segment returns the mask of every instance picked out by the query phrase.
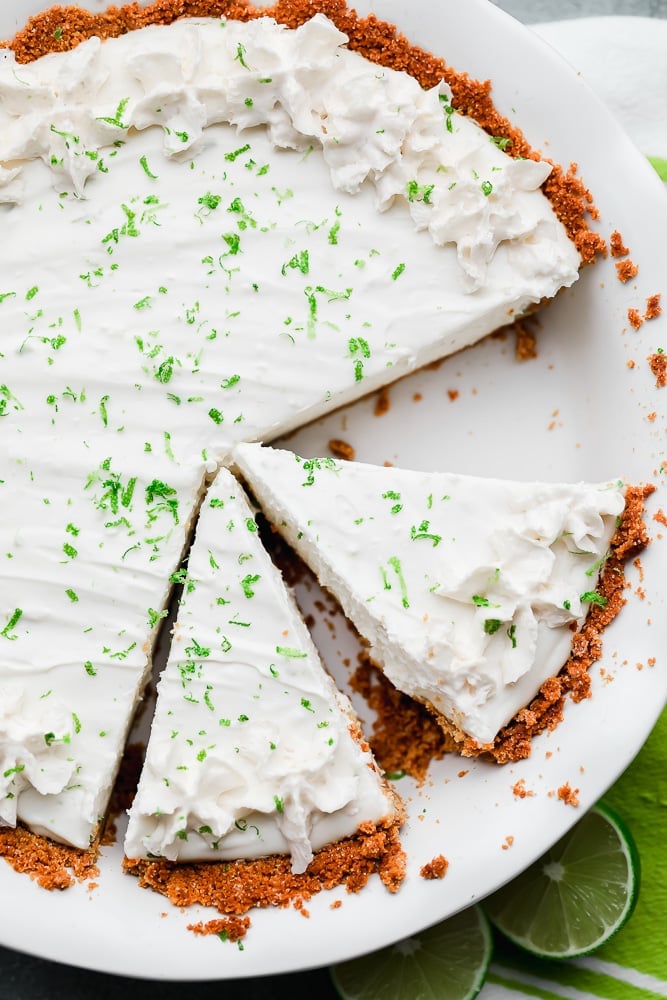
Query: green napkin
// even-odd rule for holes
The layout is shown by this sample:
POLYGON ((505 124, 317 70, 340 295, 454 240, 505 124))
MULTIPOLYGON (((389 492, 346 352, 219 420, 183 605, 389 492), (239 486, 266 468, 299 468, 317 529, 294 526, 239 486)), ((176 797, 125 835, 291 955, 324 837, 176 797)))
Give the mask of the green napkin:
POLYGON ((665 710, 640 753, 604 798, 625 821, 633 834, 640 854, 642 875, 638 903, 629 921, 615 937, 591 956, 562 962, 551 962, 532 958, 498 938, 490 973, 479 1000, 508 1000, 513 996, 531 996, 543 998, 570 998, 599 997, 614 1000, 636 1000, 667 996, 667 710, 665 710))

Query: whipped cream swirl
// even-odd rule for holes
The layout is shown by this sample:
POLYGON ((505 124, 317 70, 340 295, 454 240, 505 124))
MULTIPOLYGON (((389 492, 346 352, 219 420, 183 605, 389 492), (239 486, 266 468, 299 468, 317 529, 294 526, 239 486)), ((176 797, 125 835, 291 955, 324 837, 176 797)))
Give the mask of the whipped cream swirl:
POLYGON ((444 81, 426 91, 408 74, 380 67, 345 47, 347 37, 319 13, 302 26, 292 31, 265 17, 250 22, 185 20, 170 26, 152 26, 104 43, 93 37, 68 53, 50 55, 21 67, 6 53, 0 65, 0 201, 21 200, 21 161, 39 157, 54 171, 54 184, 71 183, 78 197, 84 197, 86 182, 102 166, 104 152, 125 139, 130 131, 161 126, 166 156, 182 156, 205 141, 205 128, 220 121, 235 125, 242 131, 265 125, 274 148, 306 151, 312 143, 321 146, 335 189, 356 194, 365 182, 374 185, 378 210, 385 211, 397 200, 406 203, 417 228, 428 230, 436 245, 456 244, 459 261, 471 291, 483 282, 487 266, 501 242, 527 238, 544 223, 521 195, 537 191, 552 170, 548 162, 510 159, 476 123, 453 110, 451 89, 444 81))

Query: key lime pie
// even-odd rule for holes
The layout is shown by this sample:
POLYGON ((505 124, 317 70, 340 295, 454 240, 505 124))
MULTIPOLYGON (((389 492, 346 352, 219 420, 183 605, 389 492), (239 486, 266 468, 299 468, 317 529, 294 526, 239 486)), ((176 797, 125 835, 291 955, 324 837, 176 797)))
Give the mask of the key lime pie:
POLYGON ((430 473, 323 458, 302 458, 289 451, 244 443, 235 450, 235 463, 271 522, 339 602, 343 610, 369 644, 369 654, 397 689, 426 705, 456 741, 470 740, 480 749, 489 749, 499 732, 537 694, 543 682, 560 671, 570 652, 573 631, 582 627, 590 605, 604 600, 596 589, 626 499, 622 482, 595 484, 526 483, 442 473, 430 473))
MULTIPOLYGON (((127 844, 129 853, 181 858, 288 853, 299 872, 322 845, 359 829, 400 822, 400 813, 359 740, 349 707, 325 678, 304 628, 252 537, 214 527, 230 506, 235 525, 248 519, 241 494, 220 467, 238 444, 267 441, 477 341, 576 282, 580 266, 604 248, 585 220, 591 198, 580 183, 531 151, 520 134, 494 111, 486 89, 446 68, 373 19, 360 20, 342 4, 283 3, 268 11, 235 4, 159 3, 144 9, 130 5, 96 17, 76 8, 54 8, 35 19, 0 55, 0 208, 5 251, 0 276, 0 475, 2 562, 0 569, 0 820, 83 849, 96 841, 134 714, 150 674, 152 649, 174 587, 181 584, 198 509, 205 511, 188 571, 207 583, 185 592, 127 844), (243 649, 231 640, 258 576, 272 595, 271 624, 243 649), (225 568, 235 552, 254 561, 234 582, 225 568), (230 763, 226 755, 239 732, 250 735, 247 750, 230 763), (283 715, 283 689, 300 702, 304 716, 283 715), (241 822, 261 831, 260 839, 225 832, 241 822), (229 672, 223 639, 244 652, 229 672), (285 724, 294 729, 296 751, 282 744, 285 724), (219 781, 228 791, 214 807, 212 790, 219 781), (261 684, 263 714, 249 711, 261 684), (290 639, 276 641, 279 616, 290 639)), ((529 643, 546 644, 538 615, 501 588, 488 592, 503 612, 464 607, 465 623, 499 620, 498 637, 485 633, 482 645, 505 643, 504 681, 520 676, 529 643)), ((576 537, 601 555, 620 501, 617 490, 563 494, 585 511, 572 514, 576 537)), ((461 563, 457 585, 433 574, 431 602, 460 605, 467 571, 461 563)), ((475 719, 474 738, 486 740, 508 705, 475 719)), ((567 588, 570 610, 547 602, 552 619, 580 618, 581 598, 567 588)), ((463 728, 474 714, 447 694, 443 706, 463 728)), ((388 551, 385 570, 396 594, 402 579, 388 551)), ((434 519, 423 510, 414 529, 434 519)))

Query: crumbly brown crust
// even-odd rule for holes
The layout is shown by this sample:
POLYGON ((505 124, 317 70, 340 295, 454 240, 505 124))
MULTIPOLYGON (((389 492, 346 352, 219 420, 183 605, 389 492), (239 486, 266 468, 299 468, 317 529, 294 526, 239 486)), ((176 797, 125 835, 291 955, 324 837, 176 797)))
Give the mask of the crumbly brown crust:
POLYGON ((635 277, 638 273, 639 269, 637 265, 629 259, 618 261, 615 264, 618 279, 623 283, 625 283, 635 277))
POLYGON ((445 876, 449 866, 447 859, 442 855, 438 855, 429 862, 422 866, 420 870, 420 876, 427 880, 441 879, 445 876))
POLYGON ((289 857, 279 856, 226 863, 198 863, 180 864, 162 860, 124 859, 124 869, 137 877, 141 886, 162 893, 174 906, 185 907, 197 904, 212 907, 225 917, 242 916, 256 908, 277 907, 302 909, 305 902, 323 890, 342 885, 351 893, 359 892, 376 873, 390 893, 396 892, 404 880, 406 860, 395 821, 389 821, 384 825, 363 824, 355 836, 326 847, 317 853, 304 874, 292 874, 289 857))
POLYGON ((627 256, 630 252, 629 248, 624 244, 622 236, 618 230, 614 230, 610 237, 610 253, 613 258, 617 258, 627 256))
POLYGON ((579 791, 578 787, 573 789, 569 783, 565 783, 557 789, 557 798, 565 804, 570 806, 577 807, 580 801, 578 795, 579 791))
POLYGON ((355 458, 355 450, 350 443, 342 439, 335 438, 329 440, 328 445, 329 449, 333 455, 337 458, 348 461, 353 461, 355 458))
POLYGON ((661 300, 661 295, 658 293, 648 297, 646 301, 646 307, 644 315, 644 320, 649 320, 654 319, 661 315, 662 311, 661 300))
POLYGON ((15 871, 28 875, 43 888, 50 890, 70 888, 74 883, 96 878, 100 873, 96 865, 97 857, 97 849, 87 851, 59 844, 19 826, 15 828, 0 827, 0 856, 4 858, 15 871))
MULTIPOLYGON (((493 104, 490 81, 479 81, 450 67, 444 60, 410 43, 392 24, 380 20, 373 15, 362 18, 342 0, 280 0, 272 7, 256 8, 239 0, 159 0, 143 9, 135 3, 94 14, 72 6, 55 6, 31 18, 25 28, 4 46, 13 49, 18 62, 29 62, 49 52, 69 50, 94 35, 105 40, 151 24, 167 24, 184 17, 214 16, 245 21, 267 15, 289 27, 297 27, 319 12, 326 14, 349 39, 349 46, 373 62, 409 73, 424 87, 432 87, 444 78, 452 88, 454 108, 472 117, 514 157, 542 159, 540 153, 532 149, 519 129, 497 111, 493 104)), ((572 162, 567 169, 544 157, 554 168, 542 187, 586 264, 607 252, 605 240, 590 228, 590 220, 599 217, 591 194, 577 174, 577 164, 572 162)))
POLYGON ((649 366, 651 371, 655 378, 657 388, 661 388, 667 386, 667 355, 663 352, 656 352, 648 356, 649 366))

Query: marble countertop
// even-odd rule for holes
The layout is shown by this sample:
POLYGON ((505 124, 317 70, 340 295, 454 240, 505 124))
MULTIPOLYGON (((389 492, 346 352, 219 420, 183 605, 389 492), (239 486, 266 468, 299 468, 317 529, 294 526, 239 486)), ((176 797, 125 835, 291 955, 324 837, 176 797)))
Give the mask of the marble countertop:
MULTIPOLYGON (((197 1000, 211 1000, 218 997, 222 988, 227 993, 242 993, 244 1000, 271 1000, 280 992, 295 997, 318 996, 318 1000, 333 1000, 337 994, 331 983, 327 969, 316 969, 300 973, 252 979, 200 982, 195 983, 141 980, 93 972, 32 957, 0 946, 0 1000, 58 1000, 62 997, 71 1000, 105 1000, 122 996, 126 1000, 177 1000, 196 992, 197 1000)), ((620 15, 667 18, 667 0, 495 0, 498 6, 526 24, 585 17, 620 15)), ((0 906, 5 916, 12 909, 10 900, 0 900, 0 906)), ((36 929, 40 935, 44 933, 36 914, 36 929)), ((31 950, 30 942, 26 940, 26 949, 31 950)))

